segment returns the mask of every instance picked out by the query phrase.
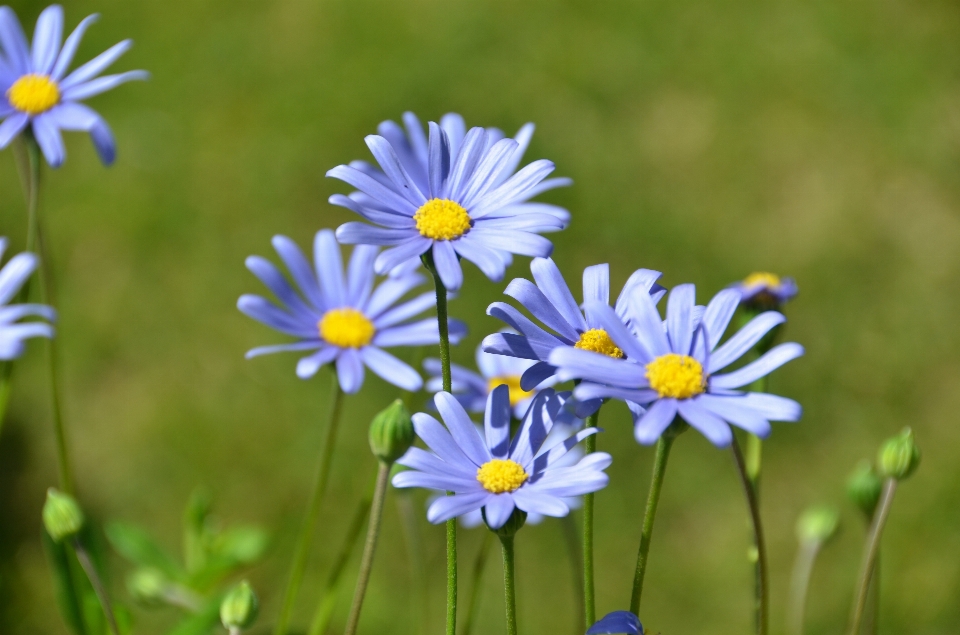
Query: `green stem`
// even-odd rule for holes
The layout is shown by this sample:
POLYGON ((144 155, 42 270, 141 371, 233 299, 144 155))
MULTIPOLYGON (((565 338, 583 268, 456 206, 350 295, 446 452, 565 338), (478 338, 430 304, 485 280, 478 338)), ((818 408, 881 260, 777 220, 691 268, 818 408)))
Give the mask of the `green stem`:
POLYGON ((375 552, 380 531, 384 502, 389 481, 390 465, 380 460, 378 468, 377 479, 374 493, 364 551, 362 556, 357 584, 346 628, 345 635, 354 635, 357 629, 364 599, 372 570, 375 552))
POLYGON ((79 539, 73 539, 73 546, 78 559, 92 586, 107 620, 108 624, 113 635, 120 635, 119 630, 107 591, 101 580, 94 564, 79 539))
POLYGON ((517 635, 516 603, 515 574, 514 536, 500 536, 502 546, 505 594, 507 635, 517 635))
POLYGON ((10 362, 3 362, 0 366, 0 437, 2 437, 2 432, 3 426, 12 388, 12 376, 13 364, 10 362))
MULTIPOLYGON (((428 251, 421 256, 424 265, 434 278, 435 286, 443 390, 449 393, 452 389, 452 382, 450 366, 450 354, 449 331, 447 307, 447 292, 433 261, 432 252, 428 251)), ((456 635, 457 595, 457 522, 455 518, 446 521, 447 586, 446 635, 456 635)))
POLYGON ((429 596, 427 592, 423 565, 424 559, 419 522, 421 513, 414 509, 413 497, 409 491, 398 489, 395 498, 397 503, 411 570, 411 579, 416 602, 415 610, 418 628, 416 632, 422 635, 428 632, 427 618, 429 610, 429 596))
POLYGON ((479 600, 481 595, 482 585, 482 579, 489 550, 493 535, 492 532, 484 531, 483 538, 474 563, 472 585, 467 609, 465 622, 461 631, 461 635, 470 635, 474 624, 479 607, 479 600))
POLYGON ((788 609, 787 635, 802 635, 804 628, 804 617, 807 598, 814 563, 822 545, 822 541, 814 540, 809 540, 801 542, 792 571, 790 597, 788 609))
MULTIPOLYGON (((583 600, 585 623, 585 631, 596 622, 594 564, 594 493, 584 495, 583 512, 582 560, 583 564, 583 600)), ((588 455, 596 451, 596 435, 590 435, 584 441, 585 454, 588 455)), ((585 423, 585 428, 596 427, 599 417, 599 409, 588 417, 585 423)))
POLYGON ((585 614, 581 555, 580 550, 580 539, 578 535, 576 523, 572 515, 569 514, 559 519, 564 541, 566 545, 571 569, 574 593, 574 619, 575 635, 582 635, 584 631, 578 623, 579 618, 585 614))
POLYGON ((332 567, 313 617, 308 635, 323 635, 328 628, 338 597, 342 577, 351 556, 360 536, 370 510, 372 502, 368 494, 360 503, 348 531, 339 555, 332 567))
POLYGON ((879 550, 880 541, 885 524, 889 515, 897 485, 896 479, 888 478, 884 483, 883 489, 879 505, 875 514, 866 540, 856 593, 856 599, 853 606, 849 631, 850 635, 859 635, 870 584, 879 550))
POLYGON ((635 615, 639 615, 639 610, 645 573, 648 562, 648 556, 657 509, 663 485, 669 454, 676 437, 666 431, 657 441, 653 471, 649 488, 641 535, 630 605, 630 609, 635 615))
POLYGON ((758 500, 754 489, 751 483, 742 451, 734 434, 731 444, 732 452, 744 492, 750 513, 756 549, 756 571, 757 580, 755 601, 756 631, 759 635, 766 635, 768 631, 769 593, 767 578, 767 560, 764 535, 758 500))
POLYGON ((861 630, 861 635, 876 635, 879 617, 880 595, 880 580, 881 554, 878 552, 875 559, 874 568, 870 583, 870 592, 861 630))
POLYGON ((274 635, 286 635, 293 608, 305 570, 315 527, 326 489, 343 401, 343 393, 334 372, 331 380, 332 394, 326 437, 318 466, 313 489, 297 541, 290 577, 285 590, 280 616, 273 631, 274 635))

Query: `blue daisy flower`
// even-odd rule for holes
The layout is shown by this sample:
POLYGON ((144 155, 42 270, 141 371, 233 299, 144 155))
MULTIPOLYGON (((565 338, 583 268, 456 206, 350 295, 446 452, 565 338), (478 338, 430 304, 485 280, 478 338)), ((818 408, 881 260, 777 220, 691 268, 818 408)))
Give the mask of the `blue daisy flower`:
POLYGON ((375 267, 380 274, 429 252, 445 288, 456 291, 462 284, 461 256, 477 265, 491 280, 500 281, 512 255, 549 256, 553 245, 538 233, 562 229, 568 220, 554 208, 540 207, 526 202, 538 193, 568 182, 544 179, 554 170, 554 164, 546 160, 535 161, 516 172, 533 127, 522 129, 517 139, 504 138, 499 130, 475 127, 464 133, 462 119, 448 115, 442 125, 430 122, 427 136, 412 115, 407 118, 407 135, 393 122, 382 123, 379 135, 370 135, 365 139, 381 170, 363 163, 338 166, 326 173, 360 190, 348 196, 332 195, 330 202, 354 211, 373 224, 349 222, 337 229, 337 239, 346 244, 372 244, 392 247, 378 256, 375 267))
POLYGON ((740 300, 739 291, 729 289, 719 292, 701 313, 696 310, 694 284, 676 286, 670 293, 665 324, 661 319, 653 299, 647 293, 632 293, 628 301, 629 326, 624 326, 621 316, 604 303, 594 301, 585 303, 586 312, 625 354, 621 359, 571 347, 556 348, 549 356, 549 362, 558 367, 557 375, 560 380, 583 379, 573 393, 580 399, 615 398, 626 401, 634 416, 636 440, 642 444, 652 444, 678 415, 720 448, 732 441, 730 423, 763 438, 771 432, 770 421, 798 421, 802 408, 795 401, 775 395, 738 390, 804 353, 803 347, 796 343, 779 344, 753 362, 725 374, 715 374, 739 360, 771 329, 786 321, 782 314, 772 311, 760 314, 718 347, 740 300))
POLYGON ((31 49, 28 44, 16 15, 8 6, 0 7, 0 43, 4 51, 0 59, 0 91, 3 95, 0 105, 0 117, 5 118, 0 127, 0 149, 5 148, 28 124, 48 163, 53 167, 59 167, 67 156, 60 130, 89 132, 102 163, 110 165, 115 159, 115 143, 111 130, 101 116, 80 101, 107 91, 127 81, 147 79, 148 73, 139 70, 97 77, 133 45, 131 40, 124 40, 68 74, 68 70, 86 29, 99 17, 95 14, 87 17, 76 28, 61 46, 63 27, 63 9, 58 5, 50 5, 38 17, 31 49))
MULTIPOLYGON (((37 304, 9 304, 36 268, 38 263, 35 255, 28 253, 22 253, 14 256, 0 271, 0 360, 7 361, 20 357, 25 349, 25 340, 32 337, 40 337, 53 338, 54 330, 50 324, 40 321, 22 323, 18 320, 28 316, 38 316, 51 322, 56 321, 56 311, 49 306, 37 304)), ((0 238, 0 259, 7 248, 7 238, 0 238)))
MULTIPOLYGON (((616 347, 604 329, 588 314, 583 313, 555 263, 549 258, 535 258, 530 267, 535 283, 524 279, 513 279, 503 292, 516 300, 551 331, 547 331, 524 316, 515 308, 503 302, 494 302, 487 309, 488 314, 505 322, 519 333, 498 333, 487 336, 482 343, 483 349, 490 353, 536 361, 524 373, 521 379, 521 389, 530 390, 555 374, 557 368, 548 361, 548 356, 557 346, 592 351, 614 357, 623 357, 623 351, 616 347)), ((661 298, 665 290, 655 282, 661 274, 653 270, 639 269, 629 277, 615 304, 615 312, 625 323, 628 319, 628 298, 634 293, 653 295, 654 303, 661 298)), ((586 267, 583 273, 583 297, 585 302, 594 301, 609 305, 610 297, 608 263, 586 267)), ((597 409, 600 402, 595 399, 579 404, 577 414, 583 418, 597 409)))
POLYGON ((610 455, 602 452, 591 453, 572 466, 558 467, 556 463, 585 438, 598 432, 598 428, 588 428, 551 445, 544 443, 553 427, 553 416, 562 406, 552 389, 545 389, 536 396, 515 436, 510 440, 511 412, 508 387, 499 385, 488 397, 483 436, 477 429, 460 403, 449 393, 441 392, 436 395, 435 402, 446 427, 428 414, 420 413, 413 416, 414 429, 432 452, 413 447, 397 462, 411 469, 399 473, 392 479, 395 487, 417 487, 454 492, 434 501, 428 511, 428 521, 437 523, 482 509, 488 526, 498 530, 509 518, 516 507, 526 512, 558 517, 569 514, 569 507, 562 499, 594 492, 606 486, 609 477, 602 471, 612 462, 610 455))
POLYGON ((614 635, 618 634, 631 635, 644 635, 644 629, 637 615, 629 611, 620 610, 609 613, 594 624, 587 630, 586 635, 614 635))
POLYGON ((779 308, 798 294, 798 286, 792 278, 786 277, 782 278, 775 274, 767 272, 754 272, 741 281, 728 287, 740 293, 742 305, 762 310, 779 308))
MULTIPOLYGON (((345 277, 340 248, 331 230, 321 230, 315 236, 314 247, 315 268, 311 266, 295 243, 284 236, 274 236, 273 245, 299 289, 299 293, 293 289, 278 268, 264 258, 251 255, 245 264, 275 295, 282 307, 260 296, 242 295, 237 307, 247 315, 276 330, 299 338, 298 342, 254 348, 247 353, 247 358, 283 351, 317 351, 299 361, 296 372, 301 379, 313 376, 323 364, 335 362, 340 387, 347 393, 356 393, 362 386, 365 366, 387 381, 405 390, 419 390, 423 382, 418 372, 382 349, 395 346, 416 346, 439 343, 439 332, 436 317, 413 322, 407 321, 434 306, 434 292, 426 292, 409 301, 396 305, 403 296, 425 282, 424 277, 416 274, 387 279, 375 287, 373 265, 379 249, 368 245, 354 248, 345 277)), ((458 341, 466 332, 465 326, 460 321, 450 320, 451 341, 458 341)))

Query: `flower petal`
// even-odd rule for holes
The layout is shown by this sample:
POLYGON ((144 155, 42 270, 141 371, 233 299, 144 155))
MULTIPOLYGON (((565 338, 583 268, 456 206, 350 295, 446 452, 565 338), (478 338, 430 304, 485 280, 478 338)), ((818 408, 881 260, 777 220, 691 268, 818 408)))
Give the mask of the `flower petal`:
POLYGON ((773 348, 757 360, 739 369, 728 374, 711 376, 709 382, 710 388, 717 388, 734 389, 749 384, 766 375, 788 362, 805 354, 802 346, 796 343, 784 343, 773 348))
POLYGON ((491 390, 488 396, 484 417, 484 428, 486 439, 486 443, 492 457, 503 459, 508 455, 510 444, 511 410, 509 394, 509 389, 503 386, 491 390))
POLYGON ((484 510, 484 515, 487 525, 494 530, 498 529, 506 523, 515 509, 515 505, 511 494, 504 493, 490 496, 487 500, 484 510))
MULTIPOLYGON (((706 307, 702 320, 708 339, 707 351, 712 351, 716 348, 723 336, 740 302, 740 293, 733 289, 726 289, 717 293, 706 307)), ((715 361, 711 356, 711 362, 715 361)))
MULTIPOLYGON (((319 368, 328 363, 332 362, 340 352, 339 348, 331 345, 321 344, 322 348, 312 355, 300 359, 297 364, 296 371, 297 376, 302 379, 307 379, 315 375, 319 368)), ((316 345, 316 341, 310 343, 316 345)))
MULTIPOLYGON (((724 368, 737 360, 750 350, 772 329, 786 321, 785 316, 775 311, 768 311, 757 316, 735 334, 714 352, 709 359, 708 373, 714 373, 724 368)), ((735 294, 738 292, 730 290, 735 294)))
POLYGON ((33 37, 32 58, 34 72, 45 75, 49 75, 56 59, 62 39, 63 21, 63 8, 58 5, 50 5, 42 11, 37 21, 33 37))
POLYGON ((574 342, 579 341, 580 331, 586 330, 584 319, 577 308, 573 319, 551 298, 545 295, 541 288, 529 281, 518 278, 511 281, 505 289, 504 294, 514 298, 536 318, 567 340, 574 342))
POLYGON ((342 258, 340 247, 332 230, 326 229, 317 232, 314 241, 314 249, 315 271, 320 284, 320 289, 326 306, 330 308, 339 308, 345 306, 346 294, 342 258))
POLYGON ((336 365, 338 380, 343 391, 348 394, 355 394, 362 386, 364 377, 363 362, 360 354, 357 349, 348 348, 342 349, 337 358, 336 365))
POLYGON ((411 391, 419 391, 423 384, 423 380, 417 371, 391 354, 375 346, 366 346, 360 350, 360 355, 365 365, 384 380, 404 390, 411 391))
POLYGON ((83 83, 78 83, 62 90, 62 96, 63 100, 79 101, 108 91, 126 82, 138 80, 144 81, 150 78, 148 72, 140 70, 135 70, 118 74, 99 77, 83 83))
POLYGON ((605 305, 609 305, 609 264, 603 263, 585 268, 583 274, 583 297, 584 305, 591 301, 601 303, 605 305))
POLYGON ((440 496, 429 507, 427 517, 429 522, 437 524, 480 508, 488 498, 490 494, 481 488, 478 483, 479 492, 452 496, 440 496))
POLYGON ((650 445, 655 442, 672 422, 678 411, 678 404, 676 399, 662 398, 653 403, 635 423, 634 435, 637 442, 643 445, 650 445))
MULTIPOLYGON (((471 419, 460 403, 450 393, 441 391, 435 395, 434 402, 442 418, 454 440, 468 458, 479 466, 489 461, 492 457, 471 419)), ((494 393, 508 389, 504 387, 493 390, 494 393)), ((489 407, 489 399, 493 399, 493 393, 488 399, 488 409, 489 407)))
POLYGON ((691 354, 694 326, 692 316, 695 300, 695 286, 691 284, 682 284, 673 288, 668 299, 667 312, 667 327, 668 335, 671 345, 672 352, 682 355, 687 355, 691 354))
POLYGON ((460 264, 453 247, 449 241, 434 241, 432 253, 436 269, 445 288, 449 291, 454 292, 459 290, 463 280, 462 270, 460 264))
POLYGON ((51 76, 58 81, 62 79, 71 63, 84 34, 88 27, 98 20, 99 14, 93 14, 83 19, 66 40, 56 60, 56 62, 51 72, 51 76))

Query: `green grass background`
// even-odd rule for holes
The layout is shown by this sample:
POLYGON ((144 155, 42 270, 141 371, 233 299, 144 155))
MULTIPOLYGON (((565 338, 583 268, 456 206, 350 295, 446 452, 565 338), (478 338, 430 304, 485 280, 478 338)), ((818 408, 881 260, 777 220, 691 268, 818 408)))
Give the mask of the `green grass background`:
MULTIPOLYGON (((844 628, 863 534, 861 520, 844 502, 843 481, 853 466, 904 425, 914 426, 925 457, 918 473, 900 489, 884 543, 882 633, 954 634, 960 622, 960 468, 958 464, 960 249, 960 14, 954 2, 934 0, 812 0, 484 2, 333 0, 222 1, 204 0, 79 0, 66 6, 68 29, 94 10, 104 17, 89 32, 77 59, 86 60, 125 36, 137 41, 116 69, 148 68, 154 77, 90 100, 115 129, 119 148, 116 167, 103 169, 84 135, 69 134, 66 166, 45 174, 42 204, 58 280, 65 409, 83 504, 97 517, 142 523, 172 550, 179 544, 181 506, 198 483, 212 488, 223 520, 261 523, 275 533, 270 557, 249 575, 264 600, 259 633, 273 621, 322 433, 328 376, 299 381, 291 355, 244 361, 245 349, 282 339, 235 310, 237 296, 262 289, 242 263, 250 253, 273 257, 269 237, 280 232, 307 246, 316 230, 352 219, 325 199, 348 188, 323 176, 331 166, 369 156, 362 139, 381 121, 411 109, 426 120, 457 110, 473 125, 497 125, 511 133, 528 120, 538 125, 527 159, 550 158, 576 185, 543 197, 572 210, 572 226, 554 237, 556 261, 573 282, 585 265, 609 261, 616 289, 638 266, 663 270, 666 285, 696 281, 702 299, 756 269, 795 276, 802 293, 789 307, 788 335, 807 346, 807 355, 775 374, 772 388, 805 404, 805 418, 798 425, 778 424, 766 447, 763 499, 772 563, 773 633, 781 633, 796 517, 806 505, 820 501, 844 505, 842 534, 822 553, 810 595, 809 633, 839 633, 844 628)), ((745 557, 749 527, 729 454, 688 433, 675 446, 655 534, 641 618, 653 632, 731 634, 751 632, 751 572, 745 557)), ((10 415, 0 439, 0 632, 65 633, 53 608, 52 585, 38 538, 43 491, 56 480, 42 343, 34 342, 18 367, 10 415)), ((625 407, 605 408, 600 447, 613 453, 612 482, 597 501, 598 610, 625 609, 653 452, 634 443, 625 407)), ((376 468, 366 446, 366 423, 397 391, 368 373, 362 393, 348 400, 331 488, 295 621, 304 624, 359 496, 376 468)), ((519 624, 523 633, 575 633, 572 589, 558 522, 523 529, 518 540, 519 624)), ((414 633, 413 596, 396 507, 388 500, 383 536, 361 632, 414 633)), ((467 264, 464 291, 450 309, 472 327, 454 360, 468 364, 480 339, 500 326, 482 312, 503 290, 467 264)), ((18 249, 24 244, 24 208, 10 152, 0 154, 0 227, 18 249)), ((443 536, 423 520, 433 634, 443 626, 443 536)), ((479 633, 503 633, 501 569, 493 557, 484 585, 479 633)), ((137 610, 137 633, 163 633, 177 617, 174 612, 137 610)), ((468 570, 482 535, 479 530, 461 533, 463 571, 468 570)), ((43 3, 13 2, 29 33, 43 3)), ((112 559, 112 588, 123 599, 126 563, 112 559)), ((527 263, 519 258, 507 277, 528 275, 527 263)), ((342 599, 333 628, 342 629, 348 598, 342 599)))

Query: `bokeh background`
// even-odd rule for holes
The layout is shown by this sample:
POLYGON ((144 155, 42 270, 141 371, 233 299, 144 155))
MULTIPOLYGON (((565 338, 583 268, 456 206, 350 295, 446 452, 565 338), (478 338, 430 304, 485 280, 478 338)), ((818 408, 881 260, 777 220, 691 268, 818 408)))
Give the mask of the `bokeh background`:
MULTIPOLYGON (((300 381, 291 355, 244 361, 244 350, 284 339, 238 313, 236 297, 263 289, 242 263, 250 253, 273 257, 269 238, 280 232, 307 246, 316 230, 351 219, 325 200, 346 187, 323 176, 331 166, 368 155, 362 137, 408 109, 429 120, 457 110, 473 125, 497 125, 511 134, 528 120, 538 125, 527 159, 550 158, 576 185, 543 198, 571 209, 574 223, 555 239, 555 258, 571 280, 587 265, 608 260, 616 289, 638 266, 663 270, 665 285, 696 281, 702 299, 758 268, 796 277, 802 293, 788 308, 788 336, 806 345, 808 355, 773 375, 772 389, 802 401, 806 415, 798 425, 778 424, 766 448, 763 500, 771 551, 774 632, 781 632, 797 514, 812 502, 842 506, 842 533, 825 550, 815 572, 809 607, 809 632, 841 632, 845 624, 863 533, 862 520, 844 501, 843 482, 853 466, 904 425, 913 425, 925 456, 920 471, 900 489, 884 543, 882 633, 954 634, 960 624, 960 426, 960 362, 956 317, 960 302, 960 14, 955 3, 936 0, 797 0, 538 2, 318 0, 247 1, 179 0, 77 0, 66 7, 68 29, 90 12, 102 12, 77 56, 85 60, 126 36, 137 42, 116 69, 146 68, 154 76, 91 100, 113 125, 120 149, 116 166, 105 170, 84 135, 69 134, 67 165, 45 175, 42 205, 58 278, 65 409, 83 503, 97 519, 139 522, 172 551, 179 545, 181 508, 196 485, 208 486, 224 521, 261 523, 273 536, 267 560, 248 574, 264 600, 259 633, 272 624, 321 439, 330 375, 300 381)), ((730 456, 690 433, 675 446, 657 523, 642 616, 652 632, 734 634, 751 629, 751 571, 745 559, 749 525, 730 456)), ((34 342, 18 367, 10 415, 0 438, 0 632, 62 633, 39 537, 43 492, 56 478, 42 342, 34 342)), ((652 453, 633 441, 625 407, 604 409, 601 448, 613 452, 612 485, 597 498, 598 612, 626 607, 652 453)), ((366 446, 366 424, 397 391, 369 373, 362 393, 348 400, 329 498, 294 622, 304 626, 353 511, 376 466, 366 446)), ((574 632, 575 603, 559 523, 524 528, 518 540, 519 618, 522 632, 574 632)), ((414 634, 415 608, 396 506, 391 499, 361 631, 414 634)), ((500 326, 483 311, 503 290, 467 265, 464 291, 451 308, 472 330, 453 358, 469 364, 479 339, 500 326)), ((0 231, 22 249, 25 213, 11 153, 0 154, 0 231)), ((443 626, 443 531, 420 520, 430 586, 429 632, 443 626)), ((485 577, 478 633, 503 632, 500 565, 493 556, 485 577)), ((165 633, 177 612, 135 609, 136 633, 165 633)), ((461 532, 462 589, 482 534, 461 532)), ((113 593, 129 604, 122 580, 131 567, 114 555, 110 564, 113 593)), ((13 2, 29 33, 44 2, 13 2)), ((342 598, 332 625, 341 629, 349 599, 342 598)), ((520 258, 507 278, 530 273, 520 258)))

